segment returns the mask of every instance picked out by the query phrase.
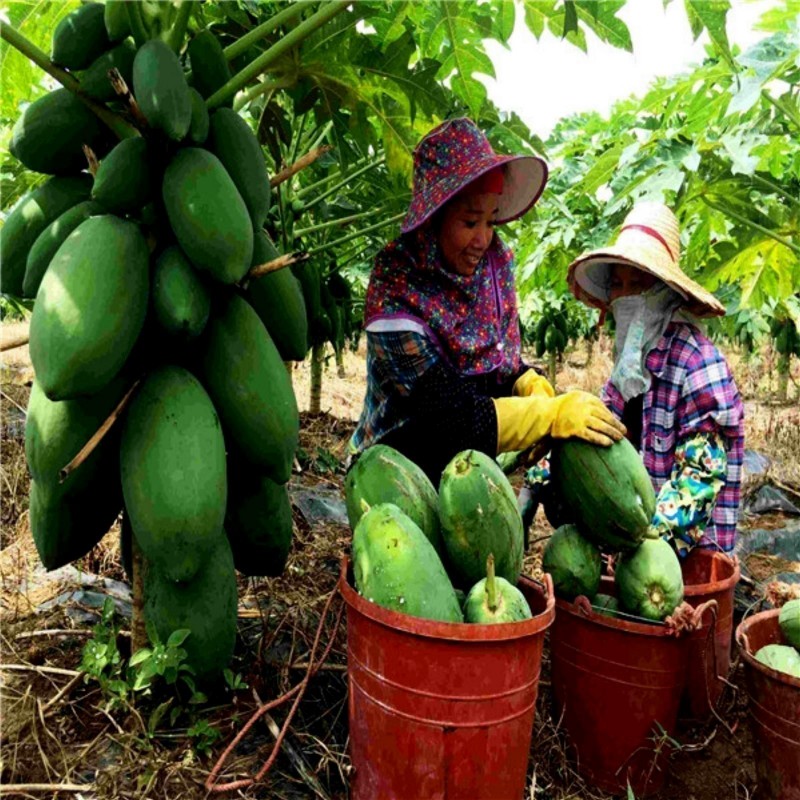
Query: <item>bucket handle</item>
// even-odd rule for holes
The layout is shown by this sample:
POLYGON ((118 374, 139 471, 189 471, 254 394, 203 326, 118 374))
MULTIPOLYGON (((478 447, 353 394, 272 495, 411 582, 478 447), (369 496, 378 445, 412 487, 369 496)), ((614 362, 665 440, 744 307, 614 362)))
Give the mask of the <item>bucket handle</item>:
POLYGON ((315 674, 326 660, 335 641, 344 609, 344 603, 338 610, 330 640, 327 644, 319 661, 314 660, 325 621, 334 600, 340 593, 338 583, 328 596, 317 628, 313 644, 308 656, 308 667, 302 680, 283 695, 259 707, 221 755, 206 778, 205 787, 207 791, 216 793, 248 787, 261 780, 268 772, 276 759, 283 741, 311 677, 315 674), (284 703, 293 696, 295 699, 272 747, 268 759, 254 776, 223 784, 216 783, 223 765, 235 748, 256 722, 264 713, 284 703))

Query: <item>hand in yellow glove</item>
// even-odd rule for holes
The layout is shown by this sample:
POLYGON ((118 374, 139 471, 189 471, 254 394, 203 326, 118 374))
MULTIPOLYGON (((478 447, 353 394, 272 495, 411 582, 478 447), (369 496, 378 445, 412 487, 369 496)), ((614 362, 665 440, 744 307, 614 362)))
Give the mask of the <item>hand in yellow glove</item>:
POLYGON ((528 449, 547 436, 555 438, 579 438, 601 446, 608 446, 622 439, 626 430, 597 397, 585 392, 574 391, 553 398, 545 396, 519 397, 506 397, 494 399, 498 422, 498 452, 528 449))
POLYGON ((514 384, 512 392, 513 396, 521 397, 540 396, 555 397, 555 392, 552 386, 546 378, 538 373, 533 369, 529 369, 518 378, 514 384))

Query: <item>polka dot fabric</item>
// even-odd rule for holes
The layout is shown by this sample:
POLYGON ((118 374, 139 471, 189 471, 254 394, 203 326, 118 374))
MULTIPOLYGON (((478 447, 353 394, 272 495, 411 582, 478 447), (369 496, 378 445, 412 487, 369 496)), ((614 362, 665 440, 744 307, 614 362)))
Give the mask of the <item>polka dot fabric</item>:
POLYGON ((433 231, 426 227, 393 240, 377 257, 368 288, 365 309, 365 325, 380 320, 407 320, 421 324, 449 364, 464 375, 498 371, 498 379, 517 373, 521 364, 519 326, 513 269, 513 255, 496 233, 489 249, 471 276, 461 276, 444 268, 440 249, 433 231))

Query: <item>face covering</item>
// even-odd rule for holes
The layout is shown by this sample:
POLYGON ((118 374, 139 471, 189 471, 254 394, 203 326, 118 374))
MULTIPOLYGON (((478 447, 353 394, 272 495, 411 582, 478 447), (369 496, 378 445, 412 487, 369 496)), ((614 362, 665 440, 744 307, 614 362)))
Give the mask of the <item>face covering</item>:
POLYGON ((682 297, 664 283, 643 293, 618 298, 610 303, 616 326, 615 347, 615 363, 610 379, 627 401, 643 393, 650 387, 652 376, 645 367, 646 357, 658 342, 672 318, 674 312, 682 303, 682 297))

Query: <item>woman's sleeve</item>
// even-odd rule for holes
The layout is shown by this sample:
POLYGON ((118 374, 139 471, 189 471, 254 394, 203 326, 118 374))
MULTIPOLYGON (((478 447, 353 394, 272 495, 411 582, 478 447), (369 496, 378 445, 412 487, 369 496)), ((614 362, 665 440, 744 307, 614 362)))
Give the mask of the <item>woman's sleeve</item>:
POLYGON ((656 499, 656 509, 651 525, 660 534, 672 538, 679 554, 684 554, 700 541, 711 518, 717 497, 725 482, 727 466, 727 458, 723 437, 717 432, 697 432, 681 440, 675 451, 675 460, 670 477, 662 486, 656 499))

